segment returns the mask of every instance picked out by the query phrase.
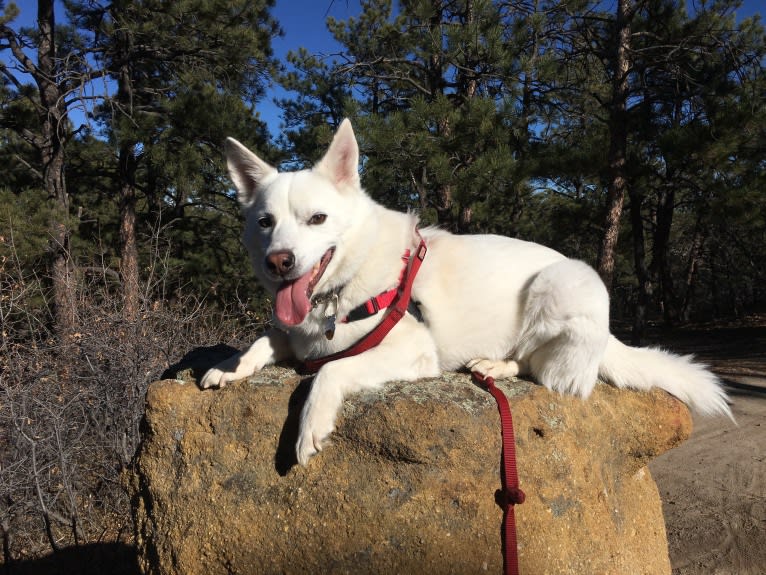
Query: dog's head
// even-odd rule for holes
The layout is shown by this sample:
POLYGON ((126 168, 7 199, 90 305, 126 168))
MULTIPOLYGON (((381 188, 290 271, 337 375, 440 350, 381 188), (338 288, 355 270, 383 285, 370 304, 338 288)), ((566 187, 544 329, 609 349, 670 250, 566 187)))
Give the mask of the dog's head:
POLYGON ((244 238, 255 272, 259 279, 275 296, 275 315, 283 325, 292 326, 301 324, 310 311, 312 295, 326 292, 336 287, 331 280, 342 238, 353 223, 355 203, 363 196, 358 175, 358 147, 350 122, 346 118, 340 126, 326 154, 313 169, 282 174, 231 137, 226 142, 227 165, 246 218, 244 238))

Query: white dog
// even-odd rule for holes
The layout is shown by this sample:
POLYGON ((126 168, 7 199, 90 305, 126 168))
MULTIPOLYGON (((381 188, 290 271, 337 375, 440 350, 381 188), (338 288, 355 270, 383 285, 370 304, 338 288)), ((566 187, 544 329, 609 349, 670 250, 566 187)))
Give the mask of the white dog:
POLYGON ((323 159, 312 169, 282 174, 232 139, 227 140, 227 164, 246 218, 244 238, 257 277, 274 297, 276 327, 255 341, 250 348, 207 371, 201 382, 202 388, 219 387, 288 357, 317 358, 347 349, 381 323, 390 310, 383 309, 406 281, 408 265, 417 255, 421 233, 428 250, 412 286, 412 306, 378 345, 357 355, 331 361, 318 370, 302 412, 296 452, 299 464, 305 465, 332 432, 337 414, 347 394, 381 386, 388 381, 435 377, 443 370, 468 369, 497 378, 528 374, 549 389, 586 398, 600 377, 618 387, 645 389, 656 386, 666 390, 702 414, 732 414, 717 378, 689 357, 679 357, 657 349, 630 348, 609 334, 609 295, 593 268, 537 244, 491 235, 456 236, 433 228, 416 231, 417 217, 383 208, 362 191, 358 173, 358 146, 349 121, 343 121, 323 159))

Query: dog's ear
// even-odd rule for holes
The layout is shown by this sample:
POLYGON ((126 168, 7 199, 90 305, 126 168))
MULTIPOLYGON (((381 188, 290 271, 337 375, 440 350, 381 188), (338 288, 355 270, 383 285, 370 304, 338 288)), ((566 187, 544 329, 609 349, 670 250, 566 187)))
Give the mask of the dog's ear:
POLYGON ((323 157, 315 167, 314 170, 328 177, 337 187, 342 188, 349 186, 355 189, 359 187, 359 174, 358 170, 359 152, 357 143, 350 120, 346 118, 342 122, 333 138, 329 148, 323 157))
POLYGON ((231 178, 237 189, 239 202, 244 207, 250 205, 254 199, 257 191, 264 180, 277 174, 277 169, 262 160, 234 138, 226 138, 225 147, 228 170, 231 178))

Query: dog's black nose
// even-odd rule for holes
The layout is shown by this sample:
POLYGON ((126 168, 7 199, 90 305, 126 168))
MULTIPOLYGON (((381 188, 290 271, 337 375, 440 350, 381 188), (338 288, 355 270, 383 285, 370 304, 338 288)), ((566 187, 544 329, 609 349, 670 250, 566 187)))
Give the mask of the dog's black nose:
POLYGON ((280 250, 267 254, 265 263, 268 271, 279 276, 283 276, 291 271, 295 264, 295 256, 290 250, 280 250))

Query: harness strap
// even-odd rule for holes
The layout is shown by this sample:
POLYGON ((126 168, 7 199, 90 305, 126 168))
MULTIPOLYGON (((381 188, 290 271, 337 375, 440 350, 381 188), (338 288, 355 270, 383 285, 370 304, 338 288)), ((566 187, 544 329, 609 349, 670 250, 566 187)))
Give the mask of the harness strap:
POLYGON ((327 363, 340 359, 360 354, 378 345, 406 313, 410 302, 412 286, 419 269, 427 252, 427 247, 420 233, 415 230, 420 242, 414 257, 411 257, 401 282, 397 289, 396 294, 383 320, 373 330, 347 349, 330 355, 314 359, 308 359, 304 361, 303 368, 306 373, 314 373, 327 363))
POLYGON ((504 571, 505 575, 519 575, 516 529, 514 507, 518 504, 522 504, 525 499, 525 494, 519 487, 519 483, 516 465, 515 444, 512 416, 507 398, 503 392, 495 386, 494 378, 490 377, 485 378, 473 371, 472 375, 475 381, 487 389, 496 401, 501 421, 502 447, 501 464, 501 488, 495 492, 495 501, 502 509, 504 514, 501 532, 504 571))
POLYGON ((389 307, 393 302, 399 290, 399 286, 402 282, 405 274, 411 253, 408 248, 402 257, 404 264, 400 274, 397 287, 391 289, 383 292, 371 298, 350 311, 342 321, 342 323, 347 323, 364 319, 373 316, 381 310, 389 307))

